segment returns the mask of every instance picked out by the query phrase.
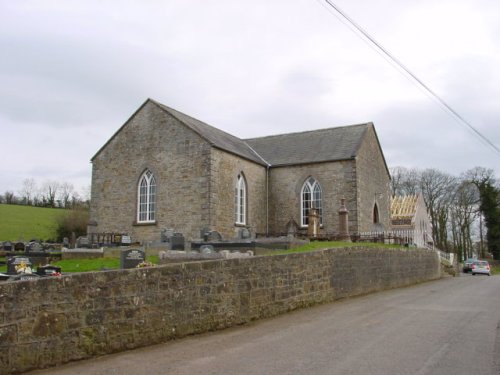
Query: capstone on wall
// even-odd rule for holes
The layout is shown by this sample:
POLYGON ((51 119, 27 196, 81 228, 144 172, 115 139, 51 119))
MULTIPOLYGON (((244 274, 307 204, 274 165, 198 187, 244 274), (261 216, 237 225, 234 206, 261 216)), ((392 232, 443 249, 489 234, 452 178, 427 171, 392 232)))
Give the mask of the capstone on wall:
POLYGON ((208 143, 173 117, 167 114, 151 102, 146 102, 100 151, 93 160, 90 222, 97 225, 89 226, 89 232, 129 233, 134 241, 159 241, 162 228, 171 228, 184 234, 186 238, 199 238, 201 229, 209 225, 209 208, 206 204, 209 194, 210 156, 211 147, 208 143), (155 174, 157 189, 157 215, 155 224, 142 225, 136 223, 138 183, 142 173, 148 168, 155 174))

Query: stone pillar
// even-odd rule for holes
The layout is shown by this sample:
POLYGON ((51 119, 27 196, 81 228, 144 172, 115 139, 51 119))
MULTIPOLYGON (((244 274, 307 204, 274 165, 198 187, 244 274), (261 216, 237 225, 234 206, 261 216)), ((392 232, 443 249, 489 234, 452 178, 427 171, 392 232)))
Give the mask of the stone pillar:
POLYGON ((307 233, 309 238, 314 238, 318 237, 320 224, 319 219, 319 210, 315 208, 311 208, 308 215, 308 233, 307 233))
POLYGON ((346 241, 351 241, 348 225, 348 211, 345 205, 345 200, 343 197, 341 200, 341 205, 339 211, 339 240, 346 241))

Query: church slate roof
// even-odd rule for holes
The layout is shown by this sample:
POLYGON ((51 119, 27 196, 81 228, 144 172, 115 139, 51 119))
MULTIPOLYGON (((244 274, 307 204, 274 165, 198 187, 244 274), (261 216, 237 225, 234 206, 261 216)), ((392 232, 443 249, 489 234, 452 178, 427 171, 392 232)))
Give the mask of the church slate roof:
POLYGON ((369 126, 374 126, 370 123, 362 124, 294 133, 255 138, 245 140, 249 145, 268 162, 273 166, 280 166, 320 162, 346 160, 354 158, 357 154, 359 148, 366 132, 369 126))
POLYGON ((261 164, 268 164, 272 166, 280 166, 351 159, 356 156, 368 126, 374 126, 370 123, 285 134, 243 140, 194 118, 155 101, 150 99, 154 103, 183 123, 216 147, 261 164))
MULTIPOLYGON (((139 112, 149 101, 154 104, 189 128, 211 144, 212 146, 234 154, 262 165, 275 166, 280 166, 344 160, 352 159, 356 156, 367 129, 374 124, 370 123, 285 134, 243 140, 194 118, 151 99, 147 99, 145 103, 135 112, 139 112)), ((126 122, 91 159, 93 161, 97 156, 126 124, 126 122)))
POLYGON ((214 146, 221 149, 240 156, 260 164, 266 164, 258 154, 246 143, 243 140, 194 118, 164 105, 153 100, 149 99, 152 102, 187 126, 214 146))

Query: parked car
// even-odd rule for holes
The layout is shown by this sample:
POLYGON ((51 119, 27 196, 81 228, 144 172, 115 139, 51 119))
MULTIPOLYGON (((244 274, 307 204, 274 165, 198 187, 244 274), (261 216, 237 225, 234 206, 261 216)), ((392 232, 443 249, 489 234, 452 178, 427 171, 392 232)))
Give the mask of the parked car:
POLYGON ((486 261, 476 261, 472 263, 471 269, 472 275, 481 274, 485 274, 489 276, 491 276, 491 271, 489 263, 486 261))
POLYGON ((465 273, 467 273, 472 270, 471 269, 472 264, 478 260, 474 258, 470 258, 466 260, 465 260, 463 264, 463 272, 465 273))

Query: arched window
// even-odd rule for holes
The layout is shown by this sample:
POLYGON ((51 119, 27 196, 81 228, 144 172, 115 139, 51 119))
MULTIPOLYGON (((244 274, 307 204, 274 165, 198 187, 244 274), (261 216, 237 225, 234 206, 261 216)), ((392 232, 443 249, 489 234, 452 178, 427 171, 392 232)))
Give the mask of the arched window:
POLYGON ((318 182, 313 178, 309 177, 305 182, 302 188, 301 195, 301 226, 308 226, 308 218, 309 212, 311 208, 316 208, 319 212, 319 216, 320 224, 322 224, 322 191, 320 186, 318 182))
POLYGON ((246 184, 244 176, 240 173, 237 178, 235 189, 235 220, 236 224, 246 224, 246 184))
POLYGON ((138 188, 137 222, 142 223, 155 222, 156 202, 156 183, 155 178, 153 174, 150 170, 146 170, 141 177, 139 181, 138 188))
POLYGON ((377 204, 375 202, 373 210, 373 222, 374 224, 378 224, 379 222, 379 212, 377 204))

